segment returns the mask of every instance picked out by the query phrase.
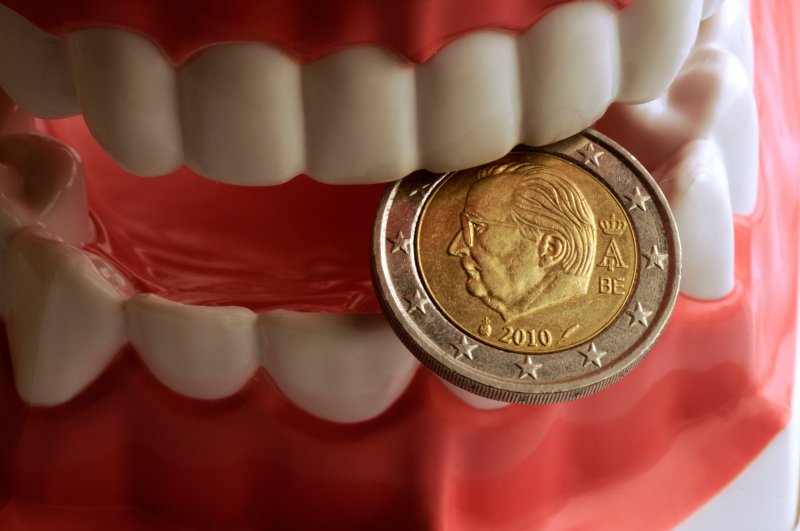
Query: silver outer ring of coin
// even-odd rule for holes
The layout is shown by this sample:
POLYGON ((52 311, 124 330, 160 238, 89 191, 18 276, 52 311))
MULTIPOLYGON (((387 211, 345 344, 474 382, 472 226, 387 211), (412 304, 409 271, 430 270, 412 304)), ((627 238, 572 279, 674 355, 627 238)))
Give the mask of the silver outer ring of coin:
POLYGON ((437 186, 450 175, 418 172, 387 186, 378 206, 372 240, 372 273, 378 300, 396 334, 420 361, 440 377, 472 393, 499 401, 533 404, 545 404, 577 399, 595 393, 622 378, 642 360, 663 331, 677 299, 680 276, 680 245, 674 220, 663 193, 644 167, 631 155, 608 137, 590 129, 555 144, 539 148, 518 147, 514 150, 546 153, 574 163, 601 180, 628 212, 638 241, 640 267, 635 286, 623 311, 604 331, 582 344, 555 353, 528 355, 506 351, 467 337, 471 358, 459 353, 455 346, 466 337, 440 310, 427 291, 419 271, 416 249, 417 228, 423 208, 437 186), (646 267, 646 255, 654 246, 667 257, 665 268, 646 267), (607 353, 598 366, 581 353, 591 349, 593 344, 596 350, 607 353), (649 196, 645 210, 634 206, 629 198, 637 194, 637 186, 641 195, 649 196), (397 235, 410 239, 405 251, 398 249, 397 235), (637 303, 650 315, 642 320, 636 320, 637 303), (556 367, 566 376, 558 379, 556 367), (604 156, 594 156, 599 150, 604 156))

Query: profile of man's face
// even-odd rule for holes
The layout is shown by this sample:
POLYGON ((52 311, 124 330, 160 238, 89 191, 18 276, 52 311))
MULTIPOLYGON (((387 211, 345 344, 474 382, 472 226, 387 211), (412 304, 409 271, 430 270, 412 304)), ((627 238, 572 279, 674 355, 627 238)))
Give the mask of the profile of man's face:
POLYGON ((466 285, 468 292, 502 315, 507 321, 516 316, 521 308, 527 307, 532 287, 539 285, 552 265, 543 263, 542 252, 547 245, 545 235, 534 230, 526 230, 512 218, 513 182, 520 177, 514 174, 503 174, 478 180, 469 189, 461 216, 461 230, 456 233, 448 249, 448 253, 461 258, 461 264, 468 277, 466 285))

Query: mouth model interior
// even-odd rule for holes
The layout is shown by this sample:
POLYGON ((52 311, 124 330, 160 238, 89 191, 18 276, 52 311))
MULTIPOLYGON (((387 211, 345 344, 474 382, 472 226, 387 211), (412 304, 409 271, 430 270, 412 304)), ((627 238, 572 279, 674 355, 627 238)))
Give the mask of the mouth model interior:
MULTIPOLYGON (((723 299, 735 288, 734 266, 747 262, 746 250, 734 261, 734 214, 750 216, 757 207, 758 139, 749 15, 744 2, 638 0, 634 2, 532 2, 522 6, 485 2, 472 11, 445 1, 425 16, 441 23, 396 22, 395 2, 380 3, 359 23, 338 31, 279 36, 269 42, 217 42, 261 40, 227 34, 225 20, 215 19, 177 28, 148 25, 153 21, 181 19, 151 16, 144 7, 120 20, 122 10, 79 4, 64 12, 7 0, 0 9, 0 56, 0 85, 24 111, 52 121, 27 120, 25 112, 8 109, 6 130, 35 130, 70 146, 28 135, 7 136, 0 142, 2 227, 9 240, 6 249, 5 313, 17 390, 27 404, 52 406, 69 403, 103 373, 126 343, 131 342, 149 370, 168 388, 192 398, 219 399, 241 392, 262 365, 283 393, 305 411, 334 422, 357 422, 380 416, 405 391, 418 366, 378 315, 367 263, 372 216, 384 183, 418 170, 451 171, 495 160, 519 143, 541 145, 567 137, 595 123, 639 157, 661 183, 673 207, 684 250, 682 293, 696 299, 723 299), (395 28, 389 33, 362 33, 364 28, 395 28), (411 37, 401 31, 406 23, 420 30, 411 37), (39 186, 31 178, 46 173, 39 186)), ((279 21, 309 13, 303 2, 282 11, 275 28, 299 27, 279 21)), ((500 405, 453 390, 473 407, 494 408, 500 405)), ((229 12, 248 17, 247 2, 229 12)), ((362 3, 342 0, 339 13, 362 3)))
MULTIPOLYGON (((711 299, 725 295, 733 286, 733 207, 745 214, 754 207, 757 158, 756 114, 751 85, 751 51, 746 41, 747 18, 736 1, 698 33, 700 18, 715 7, 696 0, 669 3, 641 1, 624 8, 599 1, 528 8, 528 24, 505 32, 465 17, 460 33, 452 21, 408 42, 353 44, 363 37, 356 28, 328 37, 324 54, 308 53, 307 42, 292 42, 314 61, 300 62, 269 44, 195 42, 195 50, 178 51, 163 28, 151 28, 151 37, 123 29, 89 27, 112 15, 99 11, 93 19, 78 9, 59 14, 33 8, 28 16, 64 37, 51 36, 6 7, 0 13, 4 33, 25 54, 3 54, 1 74, 5 90, 30 112, 52 119, 81 111, 92 136, 78 118, 38 123, 39 130, 72 146, 82 156, 89 206, 73 200, 75 218, 91 216, 95 235, 77 241, 94 261, 112 270, 122 292, 116 312, 130 328, 113 342, 82 340, 80 349, 107 360, 129 338, 152 369, 169 386, 195 397, 217 398, 241 388, 258 362, 260 325, 288 312, 301 323, 325 312, 376 313, 367 261, 370 224, 381 186, 370 183, 392 180, 420 168, 444 172, 498 159, 518 143, 539 145, 558 140, 592 125, 614 101, 652 101, 645 105, 614 108, 608 129, 637 130, 657 147, 647 149, 635 136, 630 143, 668 187, 685 248, 683 293, 711 299), (198 311, 212 316, 226 336, 249 335, 230 343, 226 359, 187 353, 183 362, 172 359, 162 343, 170 320, 190 322, 198 311), (733 139, 717 130, 732 120, 749 131, 733 139), (224 386, 207 381, 216 371, 229 376, 224 386), (161 51, 158 40, 167 41, 172 58, 161 51), (42 58, 40 62, 20 61, 21 56, 42 58), (428 59, 419 65, 409 61, 411 56, 428 59), (231 353, 235 344, 243 344, 244 352, 231 353), (304 171, 313 177, 289 180, 304 171), (144 180, 131 174, 162 176, 144 180)), ((96 377, 96 365, 63 390, 65 379, 27 388, 22 351, 41 354, 40 326, 10 314, 18 329, 11 332, 18 386, 31 403, 52 404, 67 400, 96 377)), ((408 382, 415 367, 404 351, 399 360, 383 360, 398 382, 408 382)), ((513 24, 508 11, 501 17, 484 5, 486 19, 501 27, 513 24)), ((372 25, 381 27, 382 8, 375 8, 372 25)), ((86 324, 86 338, 96 336, 93 324, 86 324)), ((355 317, 347 317, 344 328, 350 334, 355 317)), ((286 393, 292 386, 273 374, 286 393)), ((441 17, 455 8, 443 2, 441 17)), ((386 408, 397 395, 378 401, 386 408)), ((281 344, 267 332, 267 344, 281 344)))

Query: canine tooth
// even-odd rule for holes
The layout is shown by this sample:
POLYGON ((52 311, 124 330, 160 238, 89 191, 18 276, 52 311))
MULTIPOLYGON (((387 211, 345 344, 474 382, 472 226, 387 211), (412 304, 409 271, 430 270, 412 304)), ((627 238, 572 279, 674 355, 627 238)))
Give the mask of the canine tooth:
POLYGON ((80 113, 62 40, 41 30, 26 19, 5 6, 0 5, 0 84, 12 98, 30 113, 45 119, 60 118, 80 113))
POLYGON ((398 178, 416 169, 418 162, 416 131, 414 69, 406 66, 385 50, 372 46, 361 46, 339 52, 305 67, 303 73, 303 92, 306 116, 309 173, 321 181, 338 183, 353 182, 382 182, 398 178))
POLYGON ((187 164, 201 174, 218 181, 246 185, 278 184, 303 172, 305 160, 303 112, 301 94, 300 66, 277 49, 258 44, 231 44, 210 47, 181 68, 178 75, 185 155, 187 164))
POLYGON ((725 168, 715 145, 709 140, 698 140, 687 145, 668 162, 654 173, 654 177, 666 187, 665 192, 670 201, 680 237, 682 250, 682 268, 681 293, 701 299, 714 299, 724 297, 734 288, 734 241, 733 214, 731 208, 725 168))
POLYGON ((416 74, 418 135, 421 161, 420 166, 433 171, 445 171, 469 167, 500 157, 518 142, 520 123, 520 89, 516 39, 510 35, 493 31, 484 31, 463 37, 451 43, 429 61, 417 68, 416 74))
POLYGON ((209 307, 183 304, 169 301, 152 294, 141 294, 130 299, 126 306, 127 325, 131 341, 148 367, 159 380, 175 391, 189 397, 203 399, 216 399, 231 395, 243 387, 258 367, 258 349, 255 328, 255 314, 250 310, 239 307, 209 307))
POLYGON ((702 0, 637 0, 619 14, 620 55, 621 67, 619 101, 640 102, 652 100, 661 94, 676 75, 688 55, 697 35, 703 4, 702 0))
POLYGON ((524 97, 522 139, 525 144, 542 145, 553 142, 579 132, 599 118, 617 94, 619 75, 616 11, 605 2, 568 3, 550 12, 519 40, 521 77, 524 97))
POLYGON ((87 29, 69 33, 66 39, 80 105, 89 128, 98 141, 124 168, 138 175, 160 175, 176 170, 183 162, 182 144, 176 96, 176 83, 174 69, 153 42, 138 34, 115 29, 87 29))
POLYGON ((99 258, 92 259, 82 252, 63 243, 45 239, 30 231, 21 231, 12 239, 6 259, 5 285, 6 299, 6 320, 17 389, 24 401, 37 405, 52 406, 68 402, 99 375, 126 341, 122 306, 125 295, 106 281, 96 266, 99 258))
POLYGON ((0 136, 0 241, 5 242, 12 233, 22 227, 35 225, 46 229, 48 233, 68 243, 79 244, 87 242, 92 237, 92 229, 88 214, 88 207, 82 166, 77 154, 67 146, 51 138, 30 134, 0 136))
POLYGON ((416 359, 405 349, 382 317, 373 315, 316 314, 287 311, 274 311, 259 315, 259 327, 267 347, 263 363, 278 386, 294 403, 311 414, 336 422, 357 422, 370 419, 384 412, 406 388, 417 367, 416 359))
POLYGON ((460 399, 467 404, 477 409, 486 410, 490 410, 501 409, 511 404, 508 403, 494 400, 482 397, 465 390, 448 382, 444 381, 443 382, 448 389, 460 399))

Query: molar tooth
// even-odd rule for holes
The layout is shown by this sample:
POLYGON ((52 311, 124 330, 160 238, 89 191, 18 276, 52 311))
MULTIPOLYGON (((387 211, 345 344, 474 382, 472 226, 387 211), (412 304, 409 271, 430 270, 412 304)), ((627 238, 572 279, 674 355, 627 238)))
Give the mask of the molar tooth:
POLYGON ((30 134, 0 136, 0 243, 1 247, 11 234, 22 226, 42 226, 52 235, 63 241, 74 244, 86 243, 92 237, 92 228, 89 218, 84 176, 78 155, 67 146, 51 138, 30 134))
POLYGON ((303 91, 306 114, 309 174, 322 181, 336 183, 355 182, 381 182, 399 178, 417 168, 417 150, 414 83, 414 69, 406 66, 385 50, 372 46, 361 46, 339 52, 306 66, 303 73, 303 91))
POLYGON ((707 135, 714 140, 727 174, 733 211, 738 214, 750 214, 754 210, 757 197, 758 179, 758 117, 755 99, 746 69, 735 55, 714 46, 706 45, 696 47, 680 75, 671 88, 669 94, 669 106, 684 116, 699 129, 698 136, 707 135))
POLYGON ((619 101, 634 102, 642 102, 652 100, 665 91, 688 55, 697 35, 703 4, 702 0, 637 0, 619 14, 620 57, 622 73, 620 81, 619 101))
POLYGON ((446 171, 469 167, 498 158, 510 150, 519 141, 520 115, 520 86, 516 40, 513 36, 494 31, 483 31, 463 37, 451 43, 428 62, 418 67, 416 74, 418 131, 421 161, 420 166, 433 171, 446 171))
POLYGON ((257 337, 254 326, 255 314, 247 309, 239 307, 207 307, 176 303, 151 294, 141 294, 130 299, 126 306, 127 325, 131 341, 148 367, 159 380, 178 393, 194 398, 205 399, 218 399, 232 394, 242 388, 258 367, 258 354, 257 337))
POLYGON ((279 184, 303 172, 305 159, 303 112, 301 94, 300 67, 277 49, 257 44, 228 44, 208 48, 180 69, 178 76, 186 163, 199 173, 217 181, 246 185, 279 184))
POLYGON ((746 72, 751 85, 753 80, 753 70, 754 66, 752 29, 750 21, 749 0, 725 0, 714 15, 702 23, 697 41, 701 43, 712 44, 736 56, 740 61, 746 72))
POLYGON ((63 43, 60 39, 41 30, 26 19, 5 6, 0 5, 0 84, 12 98, 30 113, 45 119, 62 118, 80 113, 63 43))
POLYGON ((80 104, 88 126, 101 145, 125 168, 135 174, 149 176, 166 174, 175 170, 183 163, 182 145, 177 103, 175 73, 173 68, 154 43, 141 35, 116 29, 89 29, 70 32, 66 38, 80 104))
POLYGON ((259 327, 267 346, 263 363, 278 386, 295 404, 312 414, 335 422, 357 422, 370 419, 384 412, 406 388, 417 368, 417 361, 404 347, 381 316, 363 315, 316 314, 287 311, 274 311, 259 315, 259 327))
POLYGON ((734 287, 734 227, 725 168, 715 145, 709 140, 698 140, 688 144, 663 166, 654 172, 654 177, 661 183, 670 202, 680 237, 682 252, 682 266, 681 293, 701 299, 716 299, 726 296, 734 287))
POLYGON ((617 94, 619 78, 619 54, 615 11, 605 2, 588 2, 577 4, 566 4, 550 12, 519 40, 523 101, 523 142, 534 145, 544 145, 578 133, 599 118, 617 94))
POLYGON ((124 319, 122 309, 125 294, 107 282, 97 267, 103 263, 108 271, 114 269, 97 257, 92 257, 63 243, 43 238, 33 232, 26 230, 20 232, 12 239, 6 259, 5 283, 6 301, 6 320, 17 389, 24 401, 37 405, 52 406, 68 402, 97 377, 126 342, 124 319))

